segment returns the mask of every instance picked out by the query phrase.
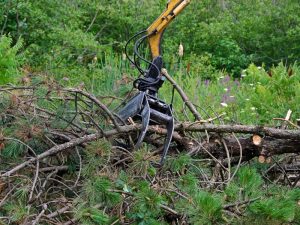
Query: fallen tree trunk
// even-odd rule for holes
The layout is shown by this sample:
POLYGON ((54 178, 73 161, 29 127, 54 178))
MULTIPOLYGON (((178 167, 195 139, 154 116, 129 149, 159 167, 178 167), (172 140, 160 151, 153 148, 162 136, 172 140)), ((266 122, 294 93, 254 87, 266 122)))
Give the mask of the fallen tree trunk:
MULTIPOLYGON (((291 187, 299 186, 299 158, 296 154, 300 154, 300 131, 296 125, 295 130, 277 129, 269 127, 241 125, 214 125, 210 123, 221 117, 222 114, 214 118, 202 119, 196 108, 176 84, 174 88, 179 91, 185 104, 190 110, 197 121, 190 123, 188 118, 183 122, 176 124, 169 153, 169 159, 162 169, 153 168, 158 160, 162 150, 164 136, 168 133, 163 126, 149 126, 147 137, 143 140, 150 145, 138 150, 133 150, 134 142, 141 127, 136 120, 130 125, 124 125, 108 107, 107 101, 101 102, 101 98, 77 89, 65 89, 51 86, 46 93, 37 95, 34 87, 15 87, 0 88, 0 92, 5 92, 5 103, 0 116, 0 123, 9 131, 14 128, 13 132, 0 132, 0 153, 6 153, 6 158, 0 158, 0 208, 9 202, 18 203, 16 197, 18 189, 26 187, 29 199, 24 200, 25 205, 34 209, 23 224, 40 222, 66 224, 77 223, 77 217, 73 218, 73 212, 77 212, 81 207, 76 199, 80 196, 87 200, 87 188, 100 185, 90 181, 95 178, 108 179, 114 182, 119 179, 121 171, 137 180, 146 180, 153 190, 158 193, 171 192, 166 194, 173 202, 174 198, 188 200, 192 199, 185 190, 177 186, 181 181, 181 177, 189 172, 195 173, 195 177, 199 182, 199 190, 217 188, 221 190, 238 176, 238 171, 244 161, 248 161, 256 157, 262 162, 270 162, 271 157, 274 163, 265 173, 264 177, 276 183, 287 184, 291 187), (282 156, 279 160, 272 156, 287 153, 294 153, 282 156), (68 198, 62 198, 56 193, 68 193, 68 198), (118 145, 112 147, 109 141, 118 145), (8 156, 17 156, 18 160, 8 156), (43 105, 44 101, 52 103, 43 105), (184 154, 192 156, 187 158, 184 154)), ((97 189, 97 193, 115 193, 122 194, 123 202, 113 209, 106 209, 106 203, 98 208, 115 217, 118 210, 121 223, 125 214, 134 207, 134 202, 139 198, 127 191, 127 187, 132 187, 135 193, 135 181, 127 186, 114 186, 102 192, 97 189)), ((159 208, 166 212, 165 216, 169 215, 180 216, 180 211, 176 211, 171 201, 168 205, 160 204, 159 208)), ((252 200, 230 202, 223 208, 232 210, 233 206, 247 204, 252 200)), ((89 206, 84 204, 84 210, 89 206)))
POLYGON ((181 123, 176 125, 175 128, 176 131, 182 130, 194 132, 201 132, 208 131, 206 132, 227 133, 233 133, 254 134, 258 134, 262 136, 267 136, 275 138, 284 139, 289 139, 300 140, 300 130, 291 130, 279 129, 261 126, 245 125, 223 125, 201 124, 197 124, 197 122, 195 123, 181 123))
MULTIPOLYGON (((239 138, 238 140, 232 137, 224 138, 228 149, 232 157, 240 155, 240 151, 242 148, 242 153, 244 157, 245 157, 249 160, 253 158, 253 157, 257 157, 263 155, 269 157, 275 155, 283 154, 288 153, 300 153, 300 141, 298 140, 283 139, 265 138, 263 146, 257 146, 253 143, 252 138, 239 138)), ((212 154, 217 157, 224 156, 225 150, 223 146, 218 142, 212 142, 208 143, 205 143, 201 146, 212 154)), ((208 155, 206 151, 200 150, 199 154, 207 157, 208 155)))
MULTIPOLYGON (((242 150, 243 156, 247 156, 250 159, 261 154, 262 150, 270 155, 274 155, 286 153, 300 153, 300 131, 288 130, 282 130, 270 128, 265 128, 252 126, 208 125, 197 125, 193 123, 184 123, 176 125, 175 131, 178 131, 173 134, 173 140, 183 146, 183 150, 190 151, 198 150, 197 152, 205 157, 209 156, 208 152, 216 157, 224 156, 225 152, 224 148, 219 140, 215 140, 202 143, 196 142, 191 138, 182 136, 178 133, 184 131, 197 132, 204 131, 220 133, 230 133, 234 132, 239 133, 246 133, 255 134, 253 133, 264 131, 265 135, 269 135, 264 141, 263 146, 256 146, 250 138, 242 138, 238 139, 234 138, 225 138, 224 140, 230 152, 231 156, 238 156, 242 150), (274 139, 273 136, 285 138, 286 139, 274 139)), ((11 176, 14 173, 20 170, 29 164, 71 148, 81 144, 97 140, 103 138, 109 138, 139 130, 141 126, 139 125, 128 125, 126 126, 121 126, 117 129, 110 130, 103 133, 97 133, 84 136, 79 138, 75 138, 67 142, 60 145, 57 145, 42 153, 20 164, 14 168, 2 174, 1 177, 11 176)), ((160 134, 166 134, 166 130, 158 126, 150 126, 148 131, 160 134)))

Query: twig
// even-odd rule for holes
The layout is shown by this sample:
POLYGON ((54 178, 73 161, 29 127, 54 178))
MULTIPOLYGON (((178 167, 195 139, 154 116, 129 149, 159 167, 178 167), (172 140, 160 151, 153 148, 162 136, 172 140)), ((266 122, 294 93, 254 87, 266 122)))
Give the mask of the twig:
POLYGON ((282 167, 277 161, 274 157, 271 156, 271 157, 274 161, 275 163, 281 170, 284 175, 284 176, 287 180, 291 188, 293 185, 290 180, 284 168, 282 168, 282 167))
POLYGON ((211 151, 209 151, 200 143, 199 142, 200 147, 215 161, 216 161, 216 163, 220 165, 224 170, 228 171, 228 169, 214 156, 209 152, 211 151))
POLYGON ((50 214, 46 215, 45 216, 50 219, 62 214, 64 214, 64 212, 65 212, 71 208, 71 205, 68 205, 50 214))
MULTIPOLYGON (((175 130, 180 131, 189 131, 194 132, 205 131, 205 130, 213 132, 226 133, 232 132, 239 133, 263 133, 266 135, 273 137, 277 137, 285 139, 291 139, 300 140, 300 130, 280 130, 272 128, 268 128, 252 126, 248 126, 236 125, 232 126, 228 125, 194 125, 192 126, 188 123, 182 123, 175 126, 175 130)), ((20 164, 14 168, 8 171, 1 175, 1 177, 9 176, 14 173, 18 171, 31 163, 44 158, 60 152, 66 149, 85 143, 97 140, 97 139, 105 137, 111 137, 115 135, 118 135, 135 131, 140 129, 141 125, 127 125, 119 127, 119 130, 115 129, 107 131, 103 134, 99 133, 92 134, 77 138, 63 144, 55 146, 51 148, 43 153, 39 154, 36 158, 32 158, 20 164)), ((288 140, 292 143, 290 146, 282 146, 282 151, 286 151, 286 149, 291 153, 298 152, 297 148, 293 144, 297 145, 298 141, 293 141, 288 140)), ((157 126, 150 126, 148 131, 157 131, 157 126)), ((167 133, 166 129, 160 128, 161 133, 167 133)), ((283 142, 282 140, 278 140, 277 143, 283 142)), ((178 135, 179 134, 175 132, 174 135, 178 135)), ((208 150, 207 153, 211 155, 208 150)), ((280 149, 276 151, 280 152, 280 149)))
POLYGON ((258 197, 253 199, 252 199, 239 202, 228 204, 223 206, 223 209, 227 209, 238 206, 244 205, 250 203, 251 203, 260 199, 262 197, 258 197))
POLYGON ((76 187, 80 178, 81 174, 82 166, 82 160, 81 156, 77 147, 75 147, 75 150, 77 155, 79 159, 79 170, 76 181, 75 182, 73 186, 74 187, 76 187))
POLYGON ((163 68, 162 70, 162 74, 167 78, 177 91, 180 95, 184 102, 190 110, 194 116, 196 120, 200 121, 201 120, 201 116, 194 105, 193 104, 189 99, 188 97, 182 89, 176 82, 168 73, 166 69, 163 68))
MULTIPOLYGON (((39 154, 36 158, 32 158, 20 164, 14 168, 6 172, 0 176, 1 177, 6 177, 11 175, 16 172, 25 167, 31 163, 37 161, 35 160, 40 160, 44 158, 60 152, 66 149, 79 145, 83 143, 91 142, 103 137, 103 134, 99 133, 95 133, 95 134, 86 135, 82 137, 78 138, 76 138, 70 141, 60 145, 55 146, 51 148, 43 153, 39 154)), ((120 131, 119 131, 115 129, 105 132, 105 136, 108 137, 121 133, 126 133, 135 130, 139 129, 140 126, 137 126, 130 125, 126 126, 120 127, 120 131)))
POLYGON ((54 166, 50 167, 45 167, 40 169, 40 172, 47 172, 52 171, 55 170, 53 171, 57 170, 58 171, 63 170, 67 170, 70 168, 67 166, 54 166))
POLYGON ((33 183, 31 188, 29 197, 28 202, 30 202, 32 200, 33 194, 35 188, 39 173, 39 160, 37 160, 36 163, 36 172, 35 174, 33 183))
POLYGON ((0 208, 4 205, 6 200, 9 196, 17 187, 18 186, 14 186, 13 189, 12 187, 10 191, 9 189, 9 191, 1 201, 0 204, 0 208))
POLYGON ((292 126, 299 129, 300 127, 299 126, 295 124, 290 121, 283 118, 273 118, 273 120, 278 120, 283 121, 290 124, 292 126))
POLYGON ((284 121, 281 126, 281 129, 286 129, 287 127, 287 123, 291 121, 288 120, 290 120, 292 113, 293 112, 289 109, 284 120, 282 121, 284 121))
POLYGON ((114 125, 117 130, 120 131, 120 127, 113 114, 107 107, 106 105, 105 105, 101 102, 94 96, 82 90, 78 89, 64 89, 65 91, 69 91, 81 94, 82 95, 93 101, 93 102, 97 104, 97 106, 103 110, 108 116, 114 125))
POLYGON ((35 199, 37 199, 43 194, 43 190, 45 189, 47 183, 52 176, 58 172, 58 169, 53 170, 50 174, 49 172, 49 174, 45 179, 41 187, 41 188, 40 192, 36 195, 35 199))
POLYGON ((44 214, 47 208, 47 205, 45 204, 43 204, 43 209, 39 214, 34 221, 33 220, 31 224, 34 225, 38 224, 39 221, 44 214))
POLYGON ((161 204, 160 203, 160 207, 166 211, 173 214, 178 216, 180 214, 178 212, 171 208, 165 205, 161 204))
POLYGON ((218 119, 224 116, 225 115, 227 114, 225 113, 221 113, 221 114, 215 117, 204 120, 202 120, 196 121, 190 124, 190 126, 192 126, 198 124, 209 123, 213 122, 213 121, 218 119))
POLYGON ((228 164, 227 172, 228 170, 228 177, 227 181, 229 182, 231 179, 231 159, 227 144, 226 143, 224 139, 222 137, 221 141, 225 150, 228 162, 227 166, 228 164))
POLYGON ((91 22, 85 32, 87 33, 91 28, 93 25, 96 19, 99 12, 99 8, 98 8, 91 22))
MULTIPOLYGON (((35 188, 39 173, 39 160, 36 160, 36 171, 32 185, 30 192, 29 198, 28 201, 29 202, 31 201, 33 194, 35 188)), ((37 156, 34 150, 28 145, 22 141, 18 139, 5 137, 2 139, 7 140, 15 141, 23 145, 29 149, 33 154, 36 158, 37 156)))
POLYGON ((233 132, 233 136, 236 140, 240 148, 240 152, 238 164, 237 163, 236 169, 231 178, 228 182, 229 184, 230 182, 233 178, 234 178, 240 167, 242 161, 243 155, 243 149, 241 144, 239 140, 233 132))

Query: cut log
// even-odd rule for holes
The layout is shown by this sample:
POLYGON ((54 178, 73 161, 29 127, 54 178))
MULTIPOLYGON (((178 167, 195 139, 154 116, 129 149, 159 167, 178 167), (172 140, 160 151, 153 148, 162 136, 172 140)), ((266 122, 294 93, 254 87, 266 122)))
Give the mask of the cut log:
POLYGON ((253 135, 252 140, 253 140, 253 144, 257 146, 261 146, 262 142, 263 139, 258 135, 253 135))
MULTIPOLYGON (((232 137, 227 137, 229 138, 225 138, 226 143, 232 157, 240 155, 240 145, 243 151, 243 156, 246 157, 246 160, 249 160, 255 157, 264 156, 264 162, 266 161, 266 157, 288 153, 300 153, 300 140, 277 139, 266 137, 263 144, 263 149, 268 152, 268 156, 262 155, 261 152, 261 148, 253 144, 252 138, 240 138, 238 143, 236 139, 232 137)), ((226 157, 226 151, 222 146, 215 142, 211 142, 202 145, 202 149, 197 153, 204 156, 202 157, 209 157, 207 150, 216 157, 226 157), (207 151, 203 149, 204 147, 207 151)))

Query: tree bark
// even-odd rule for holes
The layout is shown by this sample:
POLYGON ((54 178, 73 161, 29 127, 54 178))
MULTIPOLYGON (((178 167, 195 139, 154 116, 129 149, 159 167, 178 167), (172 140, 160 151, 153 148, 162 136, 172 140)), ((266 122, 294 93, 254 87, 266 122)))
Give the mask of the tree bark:
MULTIPOLYGON (((300 140, 280 139, 268 138, 264 138, 262 146, 256 146, 253 142, 251 137, 247 138, 239 138, 239 143, 234 137, 224 138, 226 144, 232 157, 239 156, 240 154, 240 146, 242 149, 242 153, 243 157, 247 160, 257 157, 263 154, 269 157, 270 156, 288 153, 300 153, 300 140)), ((199 154, 204 157, 208 157, 207 151, 208 151, 217 158, 220 157, 226 157, 225 148, 218 142, 204 143, 197 154, 199 154), (207 150, 206 152, 204 148, 207 150)))

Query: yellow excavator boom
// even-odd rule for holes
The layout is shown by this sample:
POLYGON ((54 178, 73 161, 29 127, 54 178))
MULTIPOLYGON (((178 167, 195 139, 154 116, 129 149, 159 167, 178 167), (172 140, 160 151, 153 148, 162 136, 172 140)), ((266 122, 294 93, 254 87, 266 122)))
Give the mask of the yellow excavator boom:
MULTIPOLYGON (((140 147, 146 135, 149 124, 165 125, 167 132, 164 143, 164 147, 160 163, 162 165, 167 155, 170 144, 172 140, 172 136, 174 131, 174 120, 172 107, 161 100, 157 96, 159 88, 161 87, 165 79, 161 72, 163 61, 161 54, 160 43, 164 31, 169 24, 190 2, 190 0, 169 0, 166 9, 154 22, 150 27, 146 30, 147 34, 142 36, 135 42, 134 49, 134 60, 130 60, 139 70, 143 76, 138 78, 134 81, 134 87, 138 89, 139 91, 134 97, 129 100, 125 107, 118 112, 119 119, 124 123, 126 121, 130 118, 134 120, 136 119, 140 121, 142 126, 135 147, 136 149, 140 147), (139 46, 147 37, 148 39, 152 56, 152 62, 145 59, 138 53, 139 46), (148 69, 144 70, 140 68, 136 58, 140 59, 149 64, 148 69)), ((130 39, 131 41, 139 35, 146 33, 143 31, 137 34, 130 39)))
POLYGON ((161 45, 161 39, 164 31, 171 21, 189 4, 191 0, 169 0, 166 10, 153 22, 147 30, 148 36, 149 34, 148 42, 149 40, 150 50, 152 55, 152 59, 156 58, 156 57, 160 56, 161 52, 160 43, 161 45))

